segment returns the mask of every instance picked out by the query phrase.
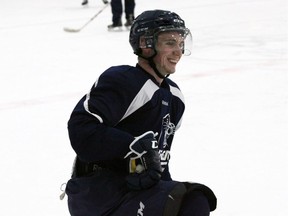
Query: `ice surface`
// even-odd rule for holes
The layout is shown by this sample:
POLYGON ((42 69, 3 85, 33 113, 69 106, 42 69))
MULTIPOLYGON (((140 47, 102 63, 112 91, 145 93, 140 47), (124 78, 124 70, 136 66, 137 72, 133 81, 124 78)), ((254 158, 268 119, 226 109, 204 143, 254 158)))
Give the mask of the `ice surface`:
MULTIPOLYGON (((182 58, 175 75, 171 76, 180 86, 185 96, 187 107, 183 123, 174 141, 170 168, 174 179, 200 182, 208 185, 214 190, 218 198, 218 209, 210 215, 217 216, 281 216, 288 215, 287 205, 288 189, 288 115, 288 74, 287 53, 288 47, 287 4, 285 0, 174 0, 136 1, 136 15, 147 9, 162 9, 173 10, 184 18, 193 35, 193 50, 191 56, 182 58)), ((60 185, 69 179, 74 153, 69 143, 66 126, 70 114, 77 101, 88 91, 100 73, 111 65, 126 64, 136 64, 136 58, 128 44, 128 31, 111 33, 107 31, 107 25, 111 23, 111 11, 109 7, 79 33, 65 33, 63 27, 78 28, 87 22, 103 5, 102 1, 90 0, 89 6, 81 7, 81 1, 1 0, 0 5, 0 120, 1 142, 0 149, 1 177, 0 181, 1 215, 43 216, 68 215, 66 200, 59 201, 60 185)))

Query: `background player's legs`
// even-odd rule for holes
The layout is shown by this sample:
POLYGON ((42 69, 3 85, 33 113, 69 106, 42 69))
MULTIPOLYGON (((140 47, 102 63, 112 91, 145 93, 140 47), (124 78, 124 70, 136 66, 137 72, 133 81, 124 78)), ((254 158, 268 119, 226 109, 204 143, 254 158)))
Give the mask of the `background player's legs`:
POLYGON ((115 27, 122 26, 122 21, 121 19, 123 11, 122 1, 120 0, 111 0, 112 19, 112 27, 115 27))

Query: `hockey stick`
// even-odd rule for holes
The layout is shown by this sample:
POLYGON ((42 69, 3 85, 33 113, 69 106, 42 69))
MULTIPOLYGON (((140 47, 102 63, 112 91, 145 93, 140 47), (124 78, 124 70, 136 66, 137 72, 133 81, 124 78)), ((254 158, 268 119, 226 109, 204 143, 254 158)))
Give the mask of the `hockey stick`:
POLYGON ((74 33, 79 32, 91 22, 102 12, 103 12, 105 8, 107 8, 109 4, 105 4, 104 7, 103 7, 87 22, 81 27, 77 29, 73 28, 75 29, 71 28, 65 27, 62 29, 66 32, 69 32, 74 33))

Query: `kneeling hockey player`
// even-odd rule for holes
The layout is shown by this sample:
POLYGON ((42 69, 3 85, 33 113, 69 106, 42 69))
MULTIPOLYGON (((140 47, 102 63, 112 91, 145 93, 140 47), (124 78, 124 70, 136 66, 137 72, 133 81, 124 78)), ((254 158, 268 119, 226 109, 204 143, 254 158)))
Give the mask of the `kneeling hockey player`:
POLYGON ((185 106, 183 96, 177 84, 167 77, 175 72, 177 64, 188 47, 187 41, 192 39, 190 31, 185 26, 185 22, 176 13, 163 10, 150 10, 142 13, 134 21, 130 30, 129 42, 138 58, 136 66, 123 65, 111 67, 102 73, 91 89, 89 93, 80 100, 74 109, 68 123, 69 137, 73 148, 77 155, 75 161, 72 177, 68 182, 66 187, 69 211, 72 216, 146 216, 208 216, 216 207, 216 198, 211 188, 199 183, 180 182, 172 180, 169 171, 170 150, 175 132, 180 126, 185 106))

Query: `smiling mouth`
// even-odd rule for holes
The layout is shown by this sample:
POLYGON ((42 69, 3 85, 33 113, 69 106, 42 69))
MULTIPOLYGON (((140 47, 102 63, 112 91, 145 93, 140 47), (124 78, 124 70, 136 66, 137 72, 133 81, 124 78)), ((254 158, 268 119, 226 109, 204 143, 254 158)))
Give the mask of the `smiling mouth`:
POLYGON ((171 59, 169 59, 169 62, 173 64, 177 64, 179 60, 171 59))

